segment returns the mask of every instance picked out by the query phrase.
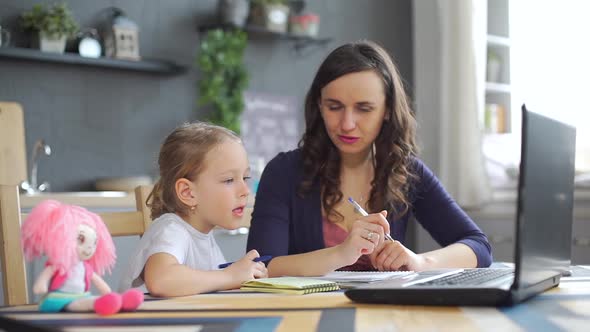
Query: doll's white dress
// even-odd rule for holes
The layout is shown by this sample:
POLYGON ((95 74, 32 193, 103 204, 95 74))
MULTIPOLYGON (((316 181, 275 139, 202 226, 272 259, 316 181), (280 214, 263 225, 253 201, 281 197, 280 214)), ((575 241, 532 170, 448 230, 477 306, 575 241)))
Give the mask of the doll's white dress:
POLYGON ((59 312, 64 310, 67 305, 76 300, 83 298, 91 297, 93 295, 89 292, 90 286, 90 279, 94 271, 88 262, 79 261, 67 274, 62 274, 56 271, 52 277, 50 282, 49 291, 39 302, 39 311, 44 312, 59 312))

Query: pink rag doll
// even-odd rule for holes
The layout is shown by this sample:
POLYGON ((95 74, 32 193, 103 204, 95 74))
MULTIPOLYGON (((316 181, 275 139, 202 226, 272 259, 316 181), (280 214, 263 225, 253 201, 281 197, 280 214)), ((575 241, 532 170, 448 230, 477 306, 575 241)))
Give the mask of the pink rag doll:
POLYGON ((134 288, 122 294, 114 293, 100 275, 110 271, 115 262, 115 248, 109 232, 99 216, 79 206, 67 205, 54 200, 45 200, 37 205, 28 216, 22 226, 22 242, 26 258, 30 260, 44 255, 48 258, 45 268, 35 281, 33 288, 34 294, 44 294, 39 304, 39 311, 46 312, 73 311, 78 312, 93 311, 101 315, 108 315, 123 311, 134 311, 143 301, 143 294, 134 288), (90 293, 91 282, 99 291, 102 296, 96 297, 90 293))

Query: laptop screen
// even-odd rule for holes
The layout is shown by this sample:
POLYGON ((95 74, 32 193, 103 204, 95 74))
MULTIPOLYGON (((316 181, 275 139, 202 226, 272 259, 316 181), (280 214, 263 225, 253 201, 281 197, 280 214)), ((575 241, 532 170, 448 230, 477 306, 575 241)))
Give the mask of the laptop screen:
POLYGON ((571 259, 571 248, 575 160, 575 144, 576 128, 529 111, 522 105, 522 140, 518 195, 515 264, 516 268, 514 287, 526 287, 548 278, 556 272, 563 272, 569 268, 571 259))

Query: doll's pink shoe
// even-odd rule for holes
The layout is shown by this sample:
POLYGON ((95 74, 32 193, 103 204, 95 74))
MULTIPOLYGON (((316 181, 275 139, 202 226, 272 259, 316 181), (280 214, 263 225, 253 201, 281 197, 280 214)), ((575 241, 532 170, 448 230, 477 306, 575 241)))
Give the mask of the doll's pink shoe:
POLYGON ((144 300, 144 296, 143 293, 136 289, 130 289, 122 294, 122 304, 121 311, 134 311, 142 304, 144 300))
POLYGON ((122 304, 122 296, 116 293, 112 292, 97 298, 94 303, 94 309, 96 313, 103 316, 110 315, 114 314, 120 311, 122 304))

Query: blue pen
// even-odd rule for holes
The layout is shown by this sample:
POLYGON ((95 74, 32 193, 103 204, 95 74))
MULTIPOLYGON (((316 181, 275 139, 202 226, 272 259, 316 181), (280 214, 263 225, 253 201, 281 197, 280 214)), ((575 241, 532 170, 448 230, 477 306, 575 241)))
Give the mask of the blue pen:
MULTIPOLYGON (((349 197, 348 200, 354 207, 355 210, 363 216, 368 216, 368 213, 351 197, 349 197)), ((394 239, 387 233, 385 233, 385 239, 394 242, 394 239)))
MULTIPOLYGON (((266 262, 273 258, 269 255, 264 255, 266 256, 261 256, 254 259, 253 261, 256 262, 266 262)), ((222 269, 227 267, 234 263, 235 262, 229 262, 218 265, 218 268, 222 269)))

